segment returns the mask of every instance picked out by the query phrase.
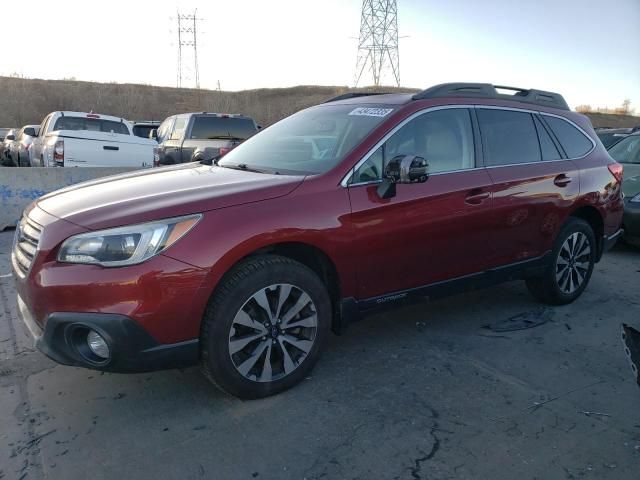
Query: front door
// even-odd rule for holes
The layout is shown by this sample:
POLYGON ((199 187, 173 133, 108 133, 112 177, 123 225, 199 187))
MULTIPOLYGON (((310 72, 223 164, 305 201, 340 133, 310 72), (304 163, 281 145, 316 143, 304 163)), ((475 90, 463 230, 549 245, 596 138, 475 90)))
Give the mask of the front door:
POLYGON ((492 260, 489 250, 491 207, 491 181, 487 171, 476 163, 476 151, 471 117, 469 109, 452 107, 424 112, 405 123, 355 169, 348 188, 351 203, 354 240, 360 299, 375 297, 473 273, 491 266, 492 260), (397 185, 396 197, 382 200, 377 191, 383 167, 388 160, 400 154, 422 156, 429 164, 429 178, 425 183, 397 185))

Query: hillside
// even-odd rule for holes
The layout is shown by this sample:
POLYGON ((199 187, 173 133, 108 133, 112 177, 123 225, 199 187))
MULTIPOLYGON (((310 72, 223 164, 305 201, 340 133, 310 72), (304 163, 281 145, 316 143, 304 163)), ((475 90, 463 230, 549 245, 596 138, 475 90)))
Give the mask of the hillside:
MULTIPOLYGON (((5 127, 21 126, 27 124, 39 124, 47 113, 57 110, 93 111, 132 119, 161 120, 172 114, 193 111, 211 111, 248 114, 264 125, 268 125, 298 110, 351 90, 344 86, 301 86, 286 88, 249 90, 237 92, 223 92, 207 90, 183 89, 145 85, 88 82, 67 80, 47 80, 0 77, 0 126, 5 127)), ((640 117, 599 114, 589 114, 595 126, 634 126, 640 124, 640 117)), ((383 91, 418 91, 415 89, 391 89, 385 86, 383 91)), ((358 89, 358 91, 369 91, 374 89, 358 89)))

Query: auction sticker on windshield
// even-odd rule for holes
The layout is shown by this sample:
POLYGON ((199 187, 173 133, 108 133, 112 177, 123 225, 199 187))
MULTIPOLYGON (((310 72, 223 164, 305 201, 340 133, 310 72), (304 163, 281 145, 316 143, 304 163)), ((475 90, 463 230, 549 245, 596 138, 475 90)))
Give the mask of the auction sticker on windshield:
POLYGON ((359 107, 350 112, 348 115, 365 116, 384 117, 394 110, 393 109, 377 108, 363 107, 359 107))

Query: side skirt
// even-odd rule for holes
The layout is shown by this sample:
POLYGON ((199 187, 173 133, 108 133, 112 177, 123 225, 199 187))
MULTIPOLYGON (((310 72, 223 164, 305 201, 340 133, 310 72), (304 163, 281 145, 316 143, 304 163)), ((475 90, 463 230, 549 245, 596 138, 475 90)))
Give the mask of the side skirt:
POLYGON ((509 281, 519 280, 542 275, 548 266, 551 252, 547 252, 542 256, 468 275, 434 283, 418 287, 360 300, 350 297, 342 300, 341 317, 338 321, 334 321, 333 331, 338 334, 344 333, 349 324, 359 320, 371 313, 404 304, 420 301, 429 301, 472 290, 485 288, 509 281))

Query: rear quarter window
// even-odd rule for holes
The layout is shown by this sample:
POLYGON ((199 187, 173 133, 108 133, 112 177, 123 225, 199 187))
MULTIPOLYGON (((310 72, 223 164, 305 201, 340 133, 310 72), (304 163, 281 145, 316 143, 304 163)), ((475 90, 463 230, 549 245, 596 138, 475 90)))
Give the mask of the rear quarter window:
POLYGON ((561 118, 543 115, 545 122, 549 125, 565 152, 569 158, 578 158, 584 156, 592 150, 593 144, 591 140, 577 128, 567 121, 561 118))

